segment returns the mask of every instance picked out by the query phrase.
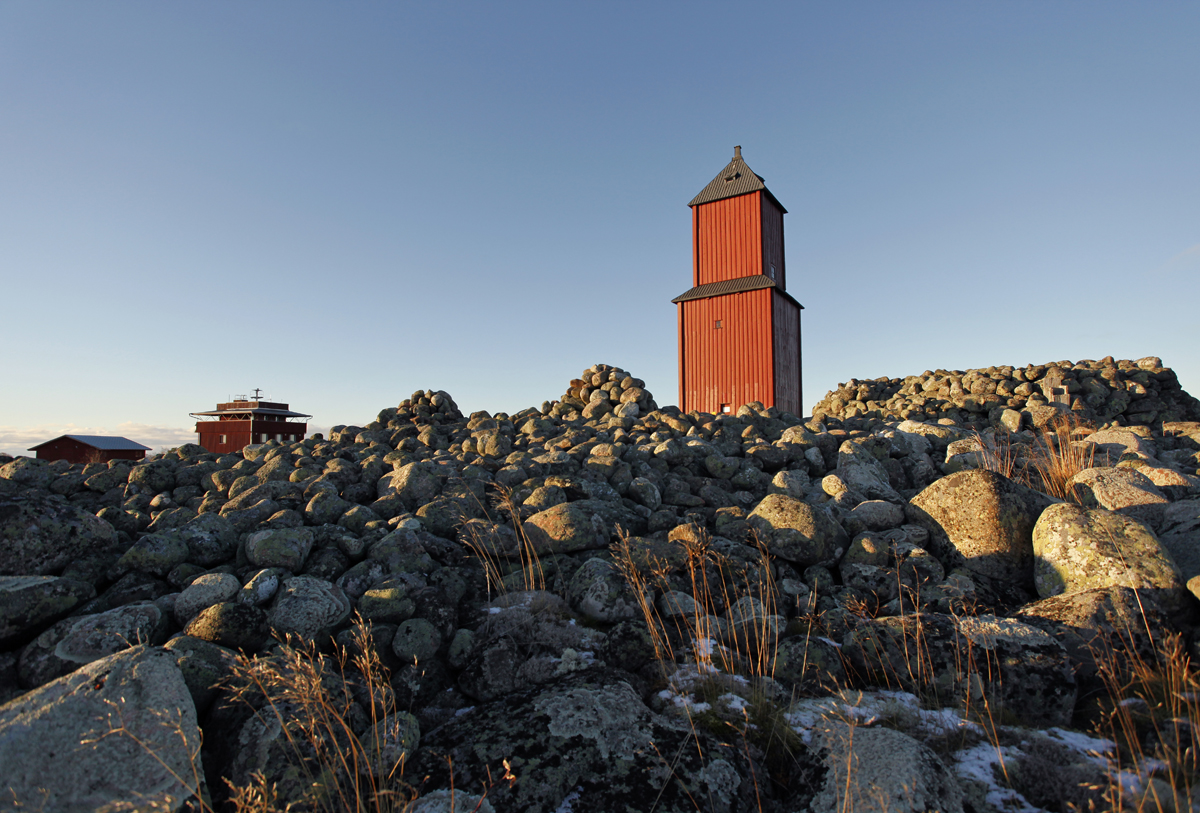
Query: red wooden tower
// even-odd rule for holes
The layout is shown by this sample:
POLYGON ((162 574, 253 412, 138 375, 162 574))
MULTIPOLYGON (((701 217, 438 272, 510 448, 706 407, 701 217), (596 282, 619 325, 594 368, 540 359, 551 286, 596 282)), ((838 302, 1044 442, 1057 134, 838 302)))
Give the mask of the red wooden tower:
POLYGON ((677 304, 679 341, 679 395, 681 410, 713 413, 734 412, 743 404, 756 401, 800 416, 802 407, 800 312, 804 307, 786 292, 783 221, 786 210, 742 159, 739 145, 730 164, 690 202, 693 226, 693 287, 671 301, 677 304))

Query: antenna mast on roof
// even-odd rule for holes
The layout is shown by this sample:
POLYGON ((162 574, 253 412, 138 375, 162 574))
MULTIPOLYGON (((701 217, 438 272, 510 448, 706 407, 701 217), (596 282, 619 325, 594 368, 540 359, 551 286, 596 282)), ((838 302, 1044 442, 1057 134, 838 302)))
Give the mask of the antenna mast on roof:
POLYGON ((261 394, 261 388, 255 388, 254 393, 254 401, 260 401, 261 399, 260 392, 261 394))

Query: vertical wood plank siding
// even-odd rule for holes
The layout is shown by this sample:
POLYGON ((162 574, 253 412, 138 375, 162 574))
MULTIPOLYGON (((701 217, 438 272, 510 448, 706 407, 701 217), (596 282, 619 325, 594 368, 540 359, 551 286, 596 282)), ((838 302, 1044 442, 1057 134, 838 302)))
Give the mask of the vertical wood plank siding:
POLYGON ((694 248, 696 285, 700 285, 763 273, 763 245, 760 239, 763 211, 761 191, 698 205, 693 208, 695 236, 694 248))
POLYGON ((717 414, 722 404, 729 404, 733 411, 746 402, 759 401, 767 406, 774 405, 775 393, 772 381, 775 350, 771 330, 773 289, 761 289, 680 303, 683 368, 681 376, 681 406, 686 411, 696 410, 717 414), (722 328, 714 327, 717 320, 722 322, 722 328))
POLYGON ((774 340, 774 371, 775 395, 774 406, 797 415, 801 415, 802 391, 800 356, 800 309, 775 291, 770 291, 773 300, 774 340))
POLYGON ((783 231, 783 213, 773 201, 767 196, 760 193, 761 199, 763 273, 767 273, 772 263, 776 268, 776 280, 782 289, 786 290, 786 279, 783 231))

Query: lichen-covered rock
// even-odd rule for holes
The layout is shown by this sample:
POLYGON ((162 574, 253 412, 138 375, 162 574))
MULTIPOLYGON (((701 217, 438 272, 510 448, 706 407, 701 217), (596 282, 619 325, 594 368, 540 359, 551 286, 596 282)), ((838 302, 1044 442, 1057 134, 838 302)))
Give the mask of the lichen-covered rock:
POLYGON ((1124 468, 1100 467, 1085 469, 1074 475, 1068 483, 1068 487, 1078 503, 1086 508, 1100 508, 1117 512, 1155 527, 1159 525, 1165 508, 1169 501, 1152 480, 1134 469, 1124 468))
POLYGON ((844 441, 839 448, 836 473, 850 488, 868 499, 879 499, 893 501, 899 503, 902 499, 892 486, 887 470, 881 462, 869 451, 856 441, 844 441))
POLYGON ((306 528, 266 529, 249 535, 246 539, 246 556, 250 563, 257 567, 264 568, 275 567, 293 572, 299 572, 303 567, 313 547, 314 539, 312 531, 306 528))
POLYGON ((5 801, 27 809, 56 813, 90 810, 180 810, 189 799, 198 802, 204 773, 200 761, 200 733, 188 688, 169 653, 139 645, 84 666, 72 674, 22 696, 0 708, 0 765, 4 766, 5 801))
POLYGON ((640 612, 637 598, 631 590, 625 578, 610 561, 595 558, 587 560, 573 575, 568 588, 568 598, 573 608, 594 621, 613 623, 638 616, 640 612))
POLYGON ((839 721, 830 721, 826 728, 814 736, 814 745, 821 749, 826 770, 823 783, 808 809, 812 813, 841 813, 848 810, 876 813, 925 813, 932 810, 941 813, 959 813, 963 810, 962 792, 954 775, 928 746, 902 732, 882 727, 858 727, 839 721))
POLYGON ((545 591, 515 591, 488 603, 486 618, 473 637, 473 651, 468 655, 459 653, 465 664, 459 678, 459 686, 466 695, 482 701, 488 701, 559 678, 573 670, 565 666, 568 651, 585 660, 606 648, 607 639, 603 633, 578 624, 562 598, 545 591))
POLYGON ((828 513, 807 503, 782 494, 767 494, 747 518, 747 523, 761 535, 771 553, 802 567, 820 564, 834 564, 843 554, 849 541, 844 530, 828 513))
POLYGON ((158 645, 166 638, 167 618, 164 612, 152 603, 128 605, 94 615, 70 617, 58 622, 40 635, 22 650, 18 665, 18 672, 22 685, 28 688, 37 687, 90 663, 140 643, 158 645))
POLYGON ((980 703, 985 695, 993 714, 1002 709, 1033 725, 1066 725, 1070 722, 1078 692, 1071 662, 1064 647, 1049 634, 1030 625, 1010 619, 988 615, 957 617, 933 613, 862 620, 845 638, 842 651, 856 685, 932 692, 944 702, 980 703))
POLYGON ((155 534, 148 534, 135 541, 118 560, 115 567, 121 572, 138 571, 147 573, 160 577, 164 577, 177 566, 187 561, 189 554, 188 544, 175 535, 155 534))
POLYGON ((232 650, 241 650, 250 653, 260 650, 271 636, 266 613, 256 606, 235 602, 222 602, 205 607, 187 624, 184 631, 186 635, 232 650))
POLYGON ((364 592, 357 602, 357 610, 366 620, 377 623, 400 623, 411 617, 415 611, 415 603, 409 594, 412 587, 411 581, 401 576, 394 576, 379 581, 364 592))
POLYGON ((216 513, 206 513, 196 517, 180 527, 164 532, 163 536, 179 540, 186 544, 189 552, 188 561, 203 567, 213 567, 233 559, 237 551, 238 535, 232 523, 226 518, 216 513))
POLYGON ((1099 588, 1057 595, 1021 607, 1014 615, 1016 619, 1046 630, 1062 643, 1074 664, 1081 691, 1099 691, 1102 687, 1099 672, 1104 664, 1127 662, 1136 657, 1150 664, 1156 659, 1156 643, 1175 630, 1152 592, 1117 586, 1099 588))
POLYGON ((27 488, 49 489, 58 472, 50 466, 48 461, 25 457, 17 457, 0 467, 0 478, 27 488))
POLYGON ((1039 516, 1052 502, 1050 498, 988 470, 976 469, 959 472, 936 481, 913 498, 905 510, 909 520, 926 528, 931 536, 931 550, 950 566, 965 565, 969 570, 1000 581, 1010 581, 1022 587, 1032 587, 1034 556, 1032 533, 1039 516))
POLYGON ((1063 593, 1106 587, 1121 586, 1152 591, 1167 611, 1174 612, 1183 609, 1186 591, 1179 572, 1169 554, 1148 526, 1125 515, 1101 509, 1088 510, 1071 504, 1056 504, 1044 511, 1033 531, 1033 543, 1036 556, 1035 581, 1038 595, 1045 598, 1063 593))
POLYGON ((421 664, 432 660, 442 645, 442 638, 436 626, 426 619, 420 618, 409 618, 398 625, 392 640, 392 651, 402 662, 421 664))
POLYGON ((215 604, 232 601, 243 587, 237 577, 227 573, 209 573, 198 576, 180 593, 175 602, 175 617, 180 626, 184 626, 204 609, 215 604))
POLYGON ((540 556, 556 553, 566 553, 602 549, 610 543, 610 529, 595 500, 582 500, 557 505, 535 514, 524 522, 524 532, 535 553, 540 556))
POLYGON ((313 525, 335 524, 354 504, 338 496, 336 492, 326 491, 319 491, 309 501, 304 510, 305 519, 313 525))
MULTIPOLYGON (((662 813, 695 812, 695 800, 704 800, 704 809, 720 813, 756 809, 752 775, 762 787, 768 782, 758 766, 748 766, 741 750, 710 737, 682 720, 653 714, 627 682, 600 670, 588 670, 545 689, 476 707, 423 737, 422 747, 407 768, 415 775, 427 776, 430 787, 450 787, 452 766, 455 786, 472 787, 504 771, 505 759, 517 781, 495 785, 487 797, 497 809, 516 813, 570 809, 603 811, 650 807, 662 813)), ((816 761, 804 751, 797 760, 814 770, 816 761)), ((798 809, 807 801, 802 792, 794 800, 798 809)))
POLYGON ((0 496, 0 575, 55 575, 72 562, 83 557, 111 553, 120 553, 129 543, 120 541, 112 525, 60 498, 43 493, 28 491, 7 496, 0 496))
POLYGON ((823 690, 831 691, 846 685, 846 674, 836 643, 815 636, 801 635, 783 639, 775 650, 772 676, 786 687, 798 693, 808 694, 823 690))
POLYGON ((422 506, 430 502, 440 493, 441 483, 430 465, 423 462, 412 462, 401 467, 389 476, 385 475, 379 484, 379 496, 392 495, 400 499, 411 512, 422 506))
POLYGON ((293 633, 302 640, 315 640, 319 636, 328 634, 349 617, 352 606, 340 588, 323 579, 310 576, 294 576, 285 581, 276 595, 268 614, 268 623, 281 637, 293 633))
POLYGON ((65 615, 80 603, 94 597, 96 593, 93 584, 72 579, 43 576, 0 576, 0 649, 8 647, 65 615))

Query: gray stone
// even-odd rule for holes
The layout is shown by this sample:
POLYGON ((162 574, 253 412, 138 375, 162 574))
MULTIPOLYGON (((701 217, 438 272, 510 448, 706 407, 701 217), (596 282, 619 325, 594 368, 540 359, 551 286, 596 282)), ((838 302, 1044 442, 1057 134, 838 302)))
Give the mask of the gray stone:
POLYGON ((56 623, 22 650, 18 665, 18 671, 22 684, 29 689, 42 685, 87 664, 140 643, 157 645, 166 638, 167 617, 158 607, 150 603, 128 605, 94 615, 70 617, 56 623))
POLYGON ((111 524, 59 498, 35 492, 26 492, 7 496, 0 496, 0 575, 55 575, 69 564, 83 557, 119 553, 128 545, 121 542, 111 524))
POLYGON ((216 513, 207 513, 198 516, 178 528, 165 532, 163 536, 182 541, 189 550, 188 561, 206 568, 215 566, 233 559, 237 551, 238 535, 232 523, 227 519, 216 513))
POLYGON ((568 589, 568 598, 572 607, 592 620, 611 623, 637 617, 640 612, 637 598, 631 590, 624 577, 611 562, 600 559, 589 559, 573 574, 568 589))
POLYGON ((962 792, 954 775, 928 746, 902 732, 880 727, 853 726, 839 720, 830 720, 815 738, 814 744, 823 752, 826 773, 821 787, 807 810, 811 813, 841 813, 846 810, 861 813, 925 813, 932 810, 941 813, 959 813, 963 810, 962 792))
POLYGON ((988 615, 959 617, 925 611, 919 614, 863 619, 844 638, 841 652, 859 687, 902 688, 907 691, 933 693, 944 703, 952 701, 979 708, 985 696, 992 714, 1007 713, 1035 726, 1069 725, 1078 693, 1071 660, 1062 644, 1042 630, 1016 620, 988 615))
POLYGON ((294 576, 286 580, 276 595, 268 614, 268 624, 281 636, 294 634, 302 640, 314 640, 329 633, 349 617, 352 606, 341 589, 325 580, 308 576, 294 576))
POLYGON ((419 665, 432 660, 437 653, 442 643, 441 636, 436 626, 426 619, 418 618, 409 618, 398 625, 392 641, 392 651, 403 663, 414 663, 419 665))
POLYGON ((0 576, 0 648, 6 648, 64 616, 80 603, 94 597, 96 592, 92 584, 72 579, 43 576, 0 576))
POLYGON ((1178 569, 1169 554, 1148 526, 1122 514, 1100 509, 1089 510, 1065 503, 1051 506, 1042 514, 1033 531, 1033 543, 1036 556, 1035 581, 1038 595, 1045 598, 1067 592, 1119 586, 1150 590, 1168 611, 1180 611, 1185 605, 1185 587, 1178 569))
POLYGON ((802 567, 818 564, 835 564, 845 551, 849 539, 841 526, 824 511, 797 499, 780 494, 768 494, 755 508, 746 519, 750 527, 761 535, 771 553, 802 567))
POLYGON ((905 510, 909 520, 927 529, 931 536, 931 550, 951 568, 961 563, 974 572, 1003 581, 1011 581, 1027 589, 1032 586, 1034 557, 1032 530, 1043 510, 1052 503, 1050 498, 988 470, 970 470, 957 473, 936 481, 914 497, 905 510))
POLYGON ((179 810, 188 799, 201 796, 204 772, 200 763, 200 733, 188 688, 171 654, 139 645, 84 666, 72 674, 22 696, 0 708, 0 765, 4 765, 5 802, 48 813, 100 810, 179 810))
POLYGON ((232 674, 237 661, 237 654, 234 650, 185 634, 179 634, 165 643, 163 649, 173 655, 193 700, 197 713, 202 714, 209 708, 220 692, 222 685, 232 674))
POLYGON ((844 526, 848 533, 854 534, 863 531, 880 531, 895 528, 901 525, 905 520, 904 508, 894 503, 881 500, 870 500, 858 504, 850 511, 843 522, 844 526))
POLYGON ((869 499, 881 499, 902 503, 902 499, 891 485, 887 470, 879 460, 859 443, 855 441, 844 441, 839 449, 836 472, 849 487, 869 499))
POLYGON ((177 566, 187 561, 189 553, 188 545, 176 536, 149 534, 135 541, 115 564, 118 572, 140 571, 160 577, 164 577, 177 566))
POLYGON ((784 470, 776 473, 768 487, 768 493, 776 493, 799 499, 803 499, 811 483, 807 472, 799 470, 784 470))
POLYGON ((271 636, 266 614, 256 606, 241 603, 224 602, 207 606, 184 627, 186 635, 233 650, 242 650, 252 653, 262 648, 271 636))
POLYGON ((1124 468, 1101 467, 1082 470, 1072 477, 1067 486, 1080 505, 1089 508, 1101 508, 1117 512, 1146 523, 1153 527, 1158 527, 1168 500, 1158 487, 1147 477, 1134 469, 1124 468))
POLYGON ((554 553, 568 553, 605 548, 609 544, 610 529, 595 501, 583 500, 558 505, 534 515, 524 522, 524 534, 537 555, 546 555, 554 553))
POLYGON ((175 619, 182 628, 204 609, 212 605, 233 600, 243 587, 237 577, 228 573, 207 573, 197 577, 180 593, 175 603, 175 619))
POLYGON ((336 494, 328 491, 319 491, 309 501, 304 510, 305 519, 312 525, 336 524, 339 519, 354 505, 336 494))
POLYGON ((274 567, 294 572, 300 572, 312 549, 314 540, 312 531, 306 528, 287 528, 260 531, 249 535, 246 540, 246 556, 250 563, 257 567, 264 568, 274 567))

